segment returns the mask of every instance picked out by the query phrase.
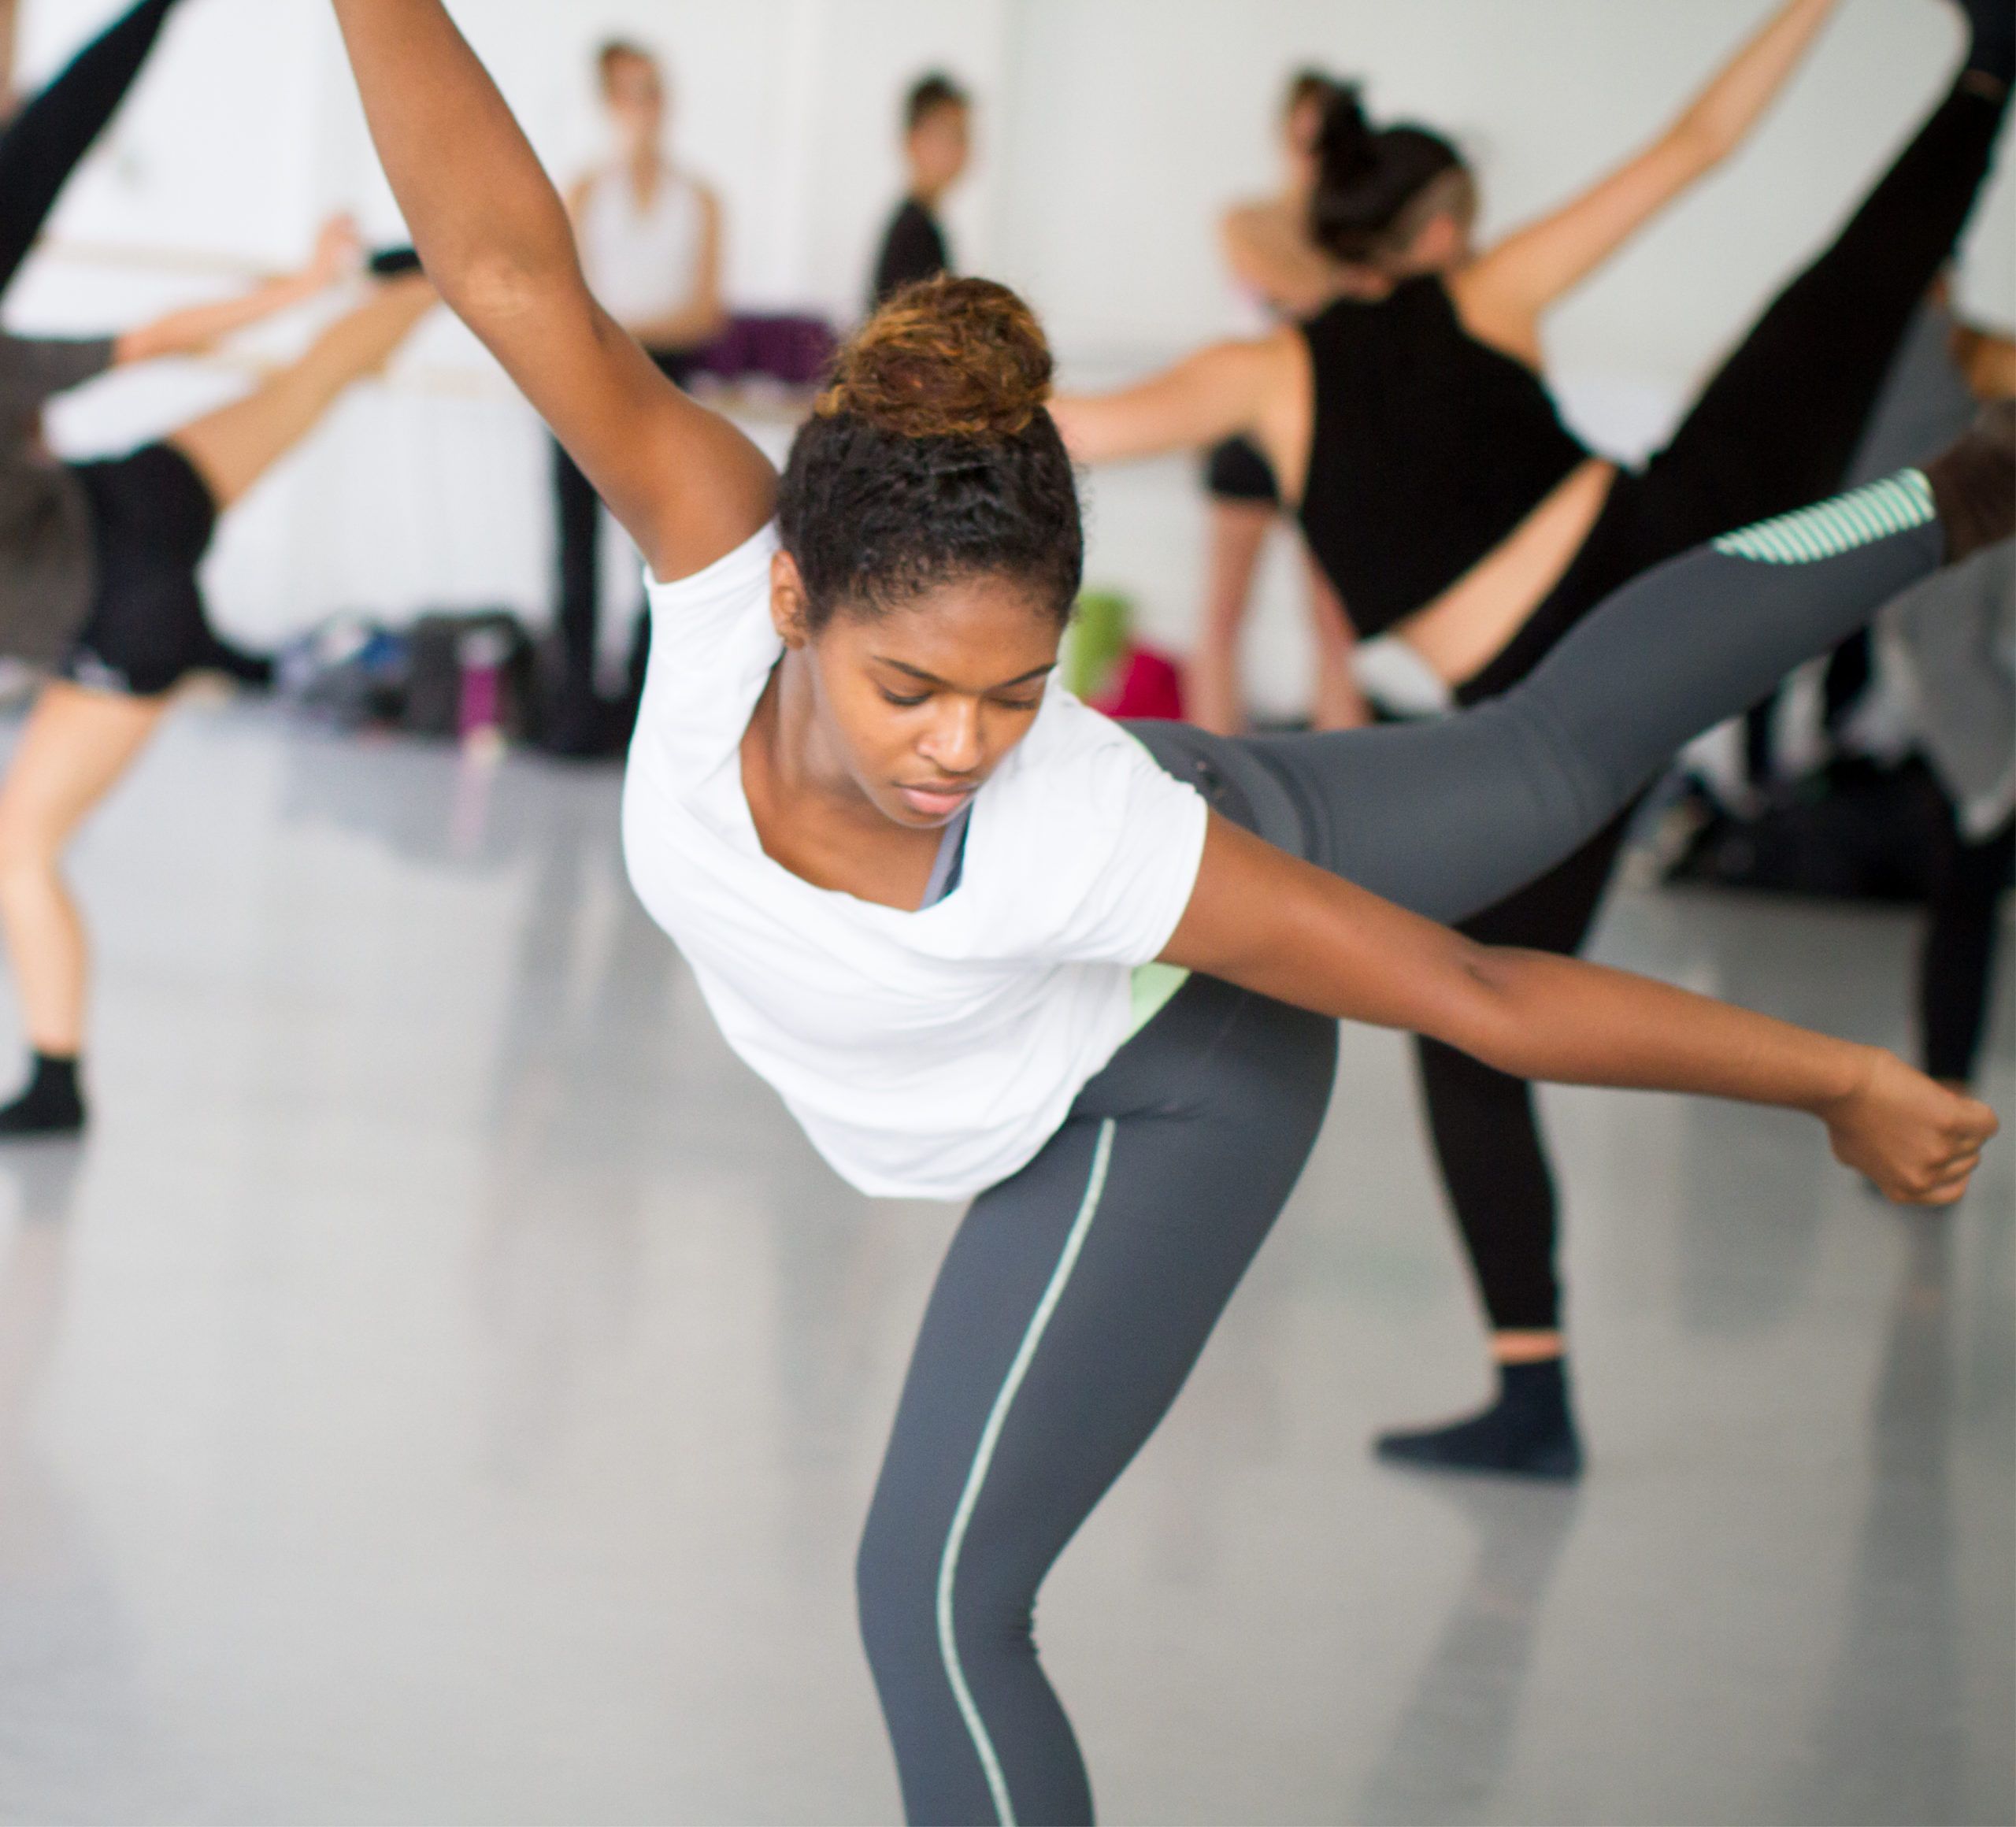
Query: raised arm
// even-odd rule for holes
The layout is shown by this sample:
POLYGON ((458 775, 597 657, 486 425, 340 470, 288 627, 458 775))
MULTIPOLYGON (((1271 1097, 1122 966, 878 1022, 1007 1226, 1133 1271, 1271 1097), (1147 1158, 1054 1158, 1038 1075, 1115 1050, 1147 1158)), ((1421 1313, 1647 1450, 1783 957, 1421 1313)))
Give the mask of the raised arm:
POLYGON ((1484 947, 1288 855, 1214 815, 1197 884, 1164 959, 1320 1013, 1426 1034, 1516 1077, 1699 1093, 1807 1110, 1827 1123, 1835 1154, 1896 1200, 1943 1204, 1959 1199, 1996 1121, 1985 1106, 1939 1086, 1880 1049, 1851 1044, 1636 976, 1551 954, 1484 947))
POLYGON ((1335 258, 1315 245, 1280 203, 1261 203, 1238 206, 1227 212, 1220 224, 1221 244, 1227 266, 1239 283, 1287 316, 1300 319, 1313 316, 1341 296, 1375 295, 1384 283, 1380 276, 1335 258))
POLYGON ((232 332, 306 300, 358 266, 360 244, 355 226, 349 217, 339 216, 323 225, 309 261, 298 272, 276 277, 239 296, 178 311, 120 335, 114 341, 114 364, 124 365, 170 355, 200 352, 232 332))
POLYGON ((702 569, 750 536, 770 514, 776 479, 767 458, 731 424, 679 393, 591 297, 582 277, 566 210, 493 83, 437 0, 333 0, 376 146, 428 274, 446 302, 496 356, 635 539, 656 576, 668 581, 702 569))
POLYGON ((1791 75, 1839 0, 1789 0, 1696 97, 1655 143, 1562 209, 1503 239, 1451 281, 1451 289, 1466 324, 1479 337, 1523 356, 1534 353, 1536 321, 1547 307, 1589 274, 1657 213, 1729 156, 1744 139, 1791 75))
POLYGON ((1295 492, 1306 471, 1314 410, 1307 348, 1298 331, 1284 328, 1258 340, 1220 343, 1203 350, 1146 381, 1109 394, 1059 396, 1050 410, 1074 460, 1095 465, 1206 447, 1232 435, 1248 435, 1258 443, 1285 485, 1293 477, 1295 492))

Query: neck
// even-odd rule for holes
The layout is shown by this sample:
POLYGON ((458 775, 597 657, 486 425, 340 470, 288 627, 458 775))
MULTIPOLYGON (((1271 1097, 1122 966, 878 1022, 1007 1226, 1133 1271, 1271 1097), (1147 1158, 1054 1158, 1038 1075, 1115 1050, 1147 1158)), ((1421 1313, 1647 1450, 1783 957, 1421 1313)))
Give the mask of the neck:
POLYGON ((820 717, 811 666, 803 650, 788 648, 772 676, 750 727, 762 750, 764 766, 780 800, 800 806, 815 802, 825 815, 870 818, 878 825, 887 822, 866 799, 825 737, 820 717))

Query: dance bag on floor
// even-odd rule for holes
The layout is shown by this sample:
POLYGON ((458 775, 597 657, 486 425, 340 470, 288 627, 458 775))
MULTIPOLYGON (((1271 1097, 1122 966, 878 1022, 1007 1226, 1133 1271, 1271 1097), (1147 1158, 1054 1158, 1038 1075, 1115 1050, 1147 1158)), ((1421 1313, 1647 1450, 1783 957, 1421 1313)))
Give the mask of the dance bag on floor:
POLYGON ((488 728, 511 739, 523 739, 535 733, 534 647, 521 622, 502 609, 467 612, 429 612, 417 617, 406 632, 408 665, 401 727, 410 734, 437 737, 462 737, 488 728))
POLYGON ((1666 875, 1669 880, 1766 890, 1827 898, 1905 902, 1924 902, 1942 878, 1955 840, 1951 808, 1925 764, 1915 759, 1888 769, 1862 758, 1839 760, 1787 790, 1780 801, 1753 819, 1717 811, 1709 817, 1666 875))

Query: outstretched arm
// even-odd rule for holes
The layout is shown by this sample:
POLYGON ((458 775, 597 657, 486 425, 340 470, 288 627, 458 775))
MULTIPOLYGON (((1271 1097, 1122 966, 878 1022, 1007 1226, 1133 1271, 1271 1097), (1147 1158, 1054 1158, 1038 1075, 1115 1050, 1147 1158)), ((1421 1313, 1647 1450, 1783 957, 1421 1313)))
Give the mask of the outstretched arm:
POLYGON ((275 278, 239 296, 179 311, 120 335, 113 343, 113 362, 117 365, 206 350, 224 336, 306 300, 358 265, 360 243, 354 225, 347 217, 337 217, 323 226, 309 262, 298 272, 275 278))
POLYGON ((771 513, 776 477, 769 461, 733 425, 679 393, 592 298, 583 279, 565 209, 491 80, 437 0, 333 0, 376 146, 428 274, 447 302, 496 356, 634 538, 656 576, 668 581, 701 569, 754 533, 771 513))
POLYGON ((1700 93, 1656 143, 1562 209, 1504 239, 1455 278, 1450 287, 1467 327, 1482 339, 1525 357, 1535 353, 1535 321, 1544 309, 1590 273, 1662 209, 1729 156, 1744 139, 1789 77, 1839 0, 1790 0, 1700 93))
POLYGON ((1827 1123, 1836 1155, 1897 1200, 1944 1204, 1959 1199, 1996 1121, 1986 1106, 1933 1083, 1880 1049, 1853 1045, 1636 976, 1551 954, 1481 946, 1281 851, 1214 814, 1196 886, 1164 960, 1323 1014, 1426 1034, 1518 1077, 1699 1093, 1807 1110, 1827 1123))
POLYGON ((1257 340, 1225 343, 1206 347, 1151 379, 1110 394, 1059 396, 1049 409, 1072 456, 1079 463, 1099 464, 1206 447, 1234 434, 1250 436, 1262 448, 1288 495, 1297 495, 1306 467, 1313 405, 1307 348, 1298 331, 1287 328, 1257 340))

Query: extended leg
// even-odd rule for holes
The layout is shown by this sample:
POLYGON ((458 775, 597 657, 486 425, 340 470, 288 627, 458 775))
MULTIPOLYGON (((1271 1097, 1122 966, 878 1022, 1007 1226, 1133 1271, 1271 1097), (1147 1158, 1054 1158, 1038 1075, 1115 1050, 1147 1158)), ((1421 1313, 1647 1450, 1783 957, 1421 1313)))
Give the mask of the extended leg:
POLYGON ((91 691, 59 680, 44 687, 26 724, 0 791, 0 918, 37 1071, 24 1098, 0 1112, 0 1134, 76 1128, 83 1118, 76 1086, 76 1065, 83 1038, 88 958, 85 932, 61 875, 61 858, 76 828, 124 774, 158 723, 166 700, 91 691))
POLYGON ((1630 576, 1733 528, 1791 511, 1841 487, 1914 315, 1950 257, 1985 177, 2007 101, 2007 88, 1972 71, 1964 74, 1829 247, 1776 298, 1705 389, 1674 437, 1633 484, 1629 530, 1585 550, 1504 647, 1462 687, 1465 702, 1482 702, 1521 679, 1566 631, 1630 576))
POLYGON ((0 291, 10 283, 39 235, 64 185, 123 100, 142 67, 175 0, 143 0, 76 57, 50 83, 24 105, 0 135, 0 291))
POLYGON ((861 1549, 858 1578, 862 1630, 899 1764, 907 1817, 915 1822, 1075 1822, 1091 1818, 1091 1791, 1069 1725, 1038 1662, 1031 1622, 1036 1592, 1051 1564, 1166 1413, 1298 1176, 1324 1116, 1336 1057, 1336 1024, 1200 977, 1192 980, 1083 1092, 1071 1119, 1029 1166, 976 1201, 951 1247, 926 1312, 861 1549))

